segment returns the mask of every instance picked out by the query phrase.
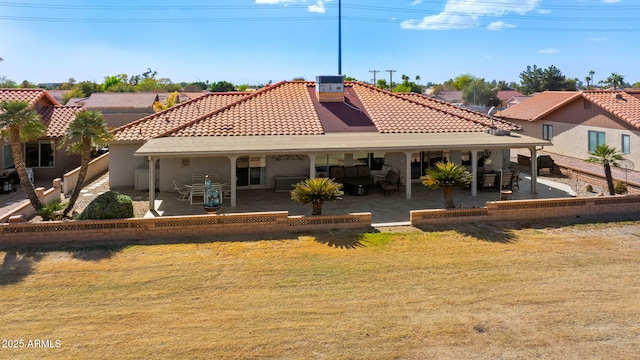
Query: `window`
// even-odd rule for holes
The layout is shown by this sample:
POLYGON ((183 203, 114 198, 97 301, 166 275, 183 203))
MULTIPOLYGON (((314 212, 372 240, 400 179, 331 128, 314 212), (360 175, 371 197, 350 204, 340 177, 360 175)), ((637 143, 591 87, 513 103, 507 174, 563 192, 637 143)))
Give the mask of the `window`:
POLYGON ((3 145, 3 161, 2 166, 3 164, 3 169, 11 168, 14 167, 13 155, 12 151, 11 146, 10 144, 7 144, 3 145))
POLYGON ((38 141, 36 142, 30 142, 25 144, 25 161, 26 167, 54 167, 54 146, 51 141, 38 141))
POLYGON ((630 136, 625 134, 623 134, 622 137, 622 142, 621 147, 622 151, 620 151, 624 154, 629 154, 630 152, 630 136))
POLYGON ((239 157, 236 162, 237 186, 263 185, 266 183, 266 156, 254 156, 248 157, 239 157))
POLYGON ((543 139, 546 140, 552 140, 553 136, 553 125, 543 124, 543 139))
POLYGON ((604 145, 605 143, 605 134, 604 132, 594 131, 590 131, 592 130, 588 131, 588 151, 591 152, 595 151, 596 147, 600 145, 604 145))

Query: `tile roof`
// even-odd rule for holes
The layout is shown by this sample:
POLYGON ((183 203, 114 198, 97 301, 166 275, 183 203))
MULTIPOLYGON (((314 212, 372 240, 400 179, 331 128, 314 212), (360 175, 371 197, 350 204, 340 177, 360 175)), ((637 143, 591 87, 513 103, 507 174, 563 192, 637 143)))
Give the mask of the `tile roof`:
POLYGON ((143 141, 154 137, 180 127, 201 117, 206 116, 217 110, 237 101, 242 98, 246 97, 249 93, 239 92, 227 92, 223 93, 213 93, 205 94, 192 100, 182 103, 163 111, 143 118, 125 125, 114 130, 114 137, 120 141, 143 141))
POLYGON ((595 104, 605 110, 635 127, 640 129, 640 100, 624 91, 584 91, 583 94, 584 98, 595 104))
POLYGON ((154 103, 159 97, 159 93, 114 93, 96 92, 91 94, 88 98, 78 101, 77 104, 89 109, 98 108, 110 108, 114 107, 119 108, 152 108, 154 103))
POLYGON ((114 133, 118 141, 140 141, 162 137, 296 135, 317 135, 335 132, 423 133, 483 132, 493 125, 502 129, 514 131, 522 130, 518 125, 488 116, 419 94, 394 94, 360 82, 345 82, 345 103, 319 103, 315 93, 315 83, 303 81, 284 81, 250 93, 212 93, 116 129, 114 133))
POLYGON ((413 94, 398 94, 398 96, 417 102, 427 107, 432 115, 428 114, 421 114, 422 117, 427 116, 435 116, 436 112, 457 117, 458 126, 453 123, 437 132, 483 131, 492 126, 505 130, 514 131, 521 131, 521 126, 496 118, 492 118, 482 113, 454 105, 450 103, 432 98, 424 95, 411 93, 413 94), (459 120, 463 120, 462 124, 459 120))
POLYGON ((505 119, 531 121, 535 121, 556 110, 570 102, 581 97, 581 93, 576 91, 545 91, 499 112, 497 115, 505 119))
POLYGON ((518 97, 525 96, 525 95, 515 90, 499 90, 497 93, 497 98, 502 101, 504 100, 508 100, 513 97, 518 97))
POLYGON ((47 128, 46 138, 60 138, 64 136, 69 125, 75 118, 76 114, 86 109, 80 106, 66 106, 59 105, 55 106, 49 106, 40 110, 42 121, 47 128))
POLYGON ((440 92, 433 93, 429 96, 449 102, 460 102, 462 101, 463 93, 462 91, 438 91, 440 92))
POLYGON ((35 105, 40 99, 45 98, 53 105, 58 105, 58 102, 46 91, 42 89, 26 88, 0 88, 0 101, 24 101, 28 102, 31 106, 35 105))

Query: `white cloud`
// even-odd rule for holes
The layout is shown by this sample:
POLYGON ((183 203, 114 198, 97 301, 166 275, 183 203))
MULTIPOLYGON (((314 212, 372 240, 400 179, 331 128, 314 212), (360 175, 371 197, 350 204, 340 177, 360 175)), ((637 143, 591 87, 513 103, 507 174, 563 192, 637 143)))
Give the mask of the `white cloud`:
POLYGON ((596 37, 598 38, 593 38, 589 39, 589 41, 598 42, 608 41, 607 40, 609 39, 606 37, 596 37))
POLYGON ((516 28, 516 26, 511 24, 505 23, 501 21, 497 21, 488 25, 487 28, 489 30, 496 31, 503 30, 511 28, 516 28))
POLYGON ((415 0, 411 3, 409 4, 412 5, 417 5, 422 3, 424 1, 422 0, 415 0))
POLYGON ((483 16, 501 16, 514 13, 521 15, 536 9, 541 0, 503 0, 488 2, 485 0, 448 0, 442 12, 436 15, 427 16, 420 20, 411 19, 401 23, 401 27, 405 29, 430 30, 460 29, 473 28, 478 26, 479 18, 483 16))
POLYGON ((550 14, 551 12, 551 10, 545 9, 539 9, 538 12, 540 14, 550 14))
POLYGON ((616 3, 621 2, 621 0, 602 0, 602 3, 616 3))
POLYGON ((538 53, 541 54, 556 54, 560 52, 558 49, 550 48, 546 49, 538 50, 538 53))
MULTIPOLYGON (((333 0, 317 0, 316 3, 308 6, 307 9, 310 12, 321 13, 325 13, 326 9, 325 2, 330 2, 333 0)), ((256 4, 267 4, 271 5, 280 4, 288 5, 290 3, 296 3, 298 2, 303 3, 307 3, 307 0, 256 0, 256 4)))

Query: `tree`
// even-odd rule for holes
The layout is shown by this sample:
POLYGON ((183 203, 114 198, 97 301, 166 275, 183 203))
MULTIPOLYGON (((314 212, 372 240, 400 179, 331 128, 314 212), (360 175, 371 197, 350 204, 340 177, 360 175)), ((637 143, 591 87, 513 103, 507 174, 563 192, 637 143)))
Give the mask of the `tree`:
POLYGON ((497 93, 498 89, 485 82, 484 79, 480 79, 476 78, 474 81, 466 85, 462 90, 462 98, 466 104, 470 104, 477 105, 479 104, 487 106, 496 106, 498 101, 497 98, 497 93))
POLYGON ((445 208, 450 209, 455 208, 455 204, 453 198, 453 189, 456 187, 467 187, 471 182, 473 178, 471 173, 467 171, 465 167, 456 164, 452 162, 437 162, 434 167, 431 167, 426 171, 426 175, 419 178, 424 186, 435 189, 439 188, 443 189, 445 204, 445 208))
POLYGON ((62 145, 67 145, 67 152, 81 154, 81 163, 77 181, 68 204, 62 215, 66 217, 73 208, 79 196, 81 190, 84 184, 88 169, 92 150, 97 146, 106 144, 112 138, 112 134, 108 131, 105 120, 100 112, 90 111, 83 111, 76 114, 75 118, 70 124, 62 141, 62 145))
POLYGON ((418 74, 415 78, 416 83, 419 85, 420 79, 421 81, 421 78, 418 74))
POLYGON ((533 67, 527 66, 526 70, 520 73, 521 85, 520 91, 528 95, 537 92, 543 91, 542 83, 544 74, 542 69, 537 67, 535 64, 533 67))
POLYGON ((606 144, 602 144, 597 146, 595 150, 589 153, 590 157, 584 161, 600 164, 604 166, 605 177, 607 182, 609 193, 610 195, 614 195, 615 191, 613 179, 611 171, 611 166, 619 167, 617 162, 625 159, 615 148, 607 146, 606 144))
POLYGON ((542 84, 543 90, 562 90, 566 88, 566 78, 559 69, 552 65, 543 71, 544 74, 542 84))
POLYGON ((62 99, 61 100, 63 104, 65 104, 72 98, 82 98, 86 97, 86 96, 79 87, 74 87, 73 89, 66 92, 62 95, 62 99))
POLYGON ((3 101, 0 105, 0 125, 3 129, 3 135, 8 136, 10 141, 13 155, 14 164, 20 180, 20 183, 35 211, 38 212, 42 209, 42 205, 28 176, 22 150, 22 143, 44 136, 46 132, 46 127, 42 124, 40 116, 36 111, 31 108, 28 102, 16 101, 3 101))
POLYGON ((229 82, 225 81, 220 81, 210 85, 209 91, 214 92, 224 92, 235 91, 235 85, 229 82))
POLYGON ((153 108, 155 112, 159 112, 177 105, 178 101, 178 93, 177 91, 168 95, 165 104, 162 104, 162 102, 158 101, 153 104, 153 108))
POLYGON ((623 75, 620 75, 614 72, 606 80, 609 86, 613 87, 614 90, 616 90, 618 86, 624 86, 624 79, 623 75))
MULTIPOLYGON (((589 71, 589 75, 591 82, 592 87, 595 80, 595 71, 591 70, 589 71)), ((588 89, 588 84, 587 87, 588 89)))
POLYGON ((343 185, 339 183, 334 182, 333 179, 325 178, 311 178, 296 184, 291 192, 291 199, 302 204, 312 204, 312 215, 321 215, 322 211, 322 206, 324 202, 329 201, 341 200, 343 193, 342 189, 343 185))
POLYGON ((376 87, 380 89, 386 89, 388 88, 388 84, 385 79, 378 79, 376 83, 376 87))
POLYGON ((455 90, 460 91, 472 84, 475 80, 476 79, 474 75, 470 74, 463 74, 461 75, 460 75, 454 79, 448 81, 443 84, 444 85, 446 89, 451 89, 455 90))

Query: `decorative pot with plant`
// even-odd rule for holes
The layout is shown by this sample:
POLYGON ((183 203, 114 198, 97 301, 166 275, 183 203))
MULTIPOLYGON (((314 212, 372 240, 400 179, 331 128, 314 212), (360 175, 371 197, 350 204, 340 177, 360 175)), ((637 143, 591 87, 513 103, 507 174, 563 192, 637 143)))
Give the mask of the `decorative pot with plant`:
POLYGON ((445 204, 445 208, 450 209, 456 208, 453 198, 453 191, 454 187, 465 187, 469 185, 473 178, 472 174, 467 171, 465 167, 456 164, 451 162, 437 162, 434 167, 429 168, 426 172, 426 175, 420 178, 423 185, 427 187, 435 189, 439 188, 443 188, 445 204))
POLYGON ((333 179, 327 178, 311 178, 296 184, 291 192, 291 199, 302 204, 312 204, 312 215, 321 215, 322 211, 322 206, 324 202, 329 201, 341 200, 343 195, 342 184, 334 182, 333 179))

